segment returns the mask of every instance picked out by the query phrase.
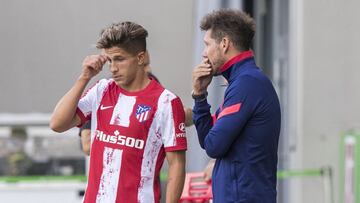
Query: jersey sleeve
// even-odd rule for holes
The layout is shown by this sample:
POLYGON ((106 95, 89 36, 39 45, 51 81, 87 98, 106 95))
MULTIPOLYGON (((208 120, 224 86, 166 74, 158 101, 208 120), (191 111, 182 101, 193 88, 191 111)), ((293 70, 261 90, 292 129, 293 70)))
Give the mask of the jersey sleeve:
POLYGON ((164 146, 166 152, 172 151, 187 150, 187 145, 185 125, 185 114, 183 106, 180 98, 176 97, 173 99, 165 105, 164 104, 163 115, 161 121, 162 135, 162 139, 164 146))
POLYGON ((86 121, 90 120, 92 112, 96 110, 100 101, 104 88, 107 84, 107 80, 104 79, 97 82, 84 93, 78 103, 76 114, 80 117, 81 121, 81 124, 77 127, 81 127, 86 121))

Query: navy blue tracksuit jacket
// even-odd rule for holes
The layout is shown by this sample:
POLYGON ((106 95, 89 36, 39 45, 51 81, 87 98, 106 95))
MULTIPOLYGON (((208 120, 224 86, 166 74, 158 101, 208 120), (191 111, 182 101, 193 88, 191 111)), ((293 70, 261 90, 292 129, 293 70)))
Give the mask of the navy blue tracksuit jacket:
POLYGON ((223 104, 212 117, 210 113, 210 106, 206 100, 200 101, 196 101, 193 110, 193 118, 197 131, 200 144, 209 156, 216 159, 215 165, 212 176, 213 197, 214 203, 225 203, 229 202, 246 203, 271 203, 276 202, 276 187, 277 155, 281 118, 280 107, 278 97, 271 82, 256 65, 251 51, 246 51, 235 57, 226 63, 221 69, 222 74, 227 80, 229 84, 225 92, 223 104))

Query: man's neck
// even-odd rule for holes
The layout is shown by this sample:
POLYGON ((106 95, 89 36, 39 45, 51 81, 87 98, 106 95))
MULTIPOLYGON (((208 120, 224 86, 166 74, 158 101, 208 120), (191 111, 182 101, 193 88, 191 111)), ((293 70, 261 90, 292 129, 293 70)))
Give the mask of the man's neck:
POLYGON ((253 52, 249 50, 241 52, 239 51, 238 51, 230 53, 230 52, 223 58, 227 60, 222 66, 219 71, 219 73, 220 73, 225 77, 229 77, 228 73, 227 75, 228 76, 224 75, 227 70, 234 64, 245 59, 253 56, 253 52))
POLYGON ((244 51, 240 51, 233 49, 231 50, 229 50, 228 53, 225 54, 225 59, 226 59, 225 63, 226 62, 235 57, 236 56, 237 56, 243 52, 244 51))
POLYGON ((135 78, 130 84, 126 85, 120 85, 120 87, 129 92, 136 92, 140 91, 144 89, 148 86, 151 81, 148 76, 148 74, 144 71, 140 71, 135 78))

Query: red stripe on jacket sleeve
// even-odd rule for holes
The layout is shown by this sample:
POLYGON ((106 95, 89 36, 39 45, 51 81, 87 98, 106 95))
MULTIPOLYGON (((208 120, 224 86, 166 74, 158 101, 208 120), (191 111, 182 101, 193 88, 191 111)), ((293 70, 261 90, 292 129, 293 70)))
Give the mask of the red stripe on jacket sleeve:
POLYGON ((224 116, 235 113, 239 111, 241 107, 241 103, 237 103, 239 104, 235 104, 231 106, 224 108, 220 113, 217 119, 219 119, 224 116))
POLYGON ((215 112, 212 116, 212 118, 213 126, 216 122, 217 118, 216 119, 216 114, 215 112))

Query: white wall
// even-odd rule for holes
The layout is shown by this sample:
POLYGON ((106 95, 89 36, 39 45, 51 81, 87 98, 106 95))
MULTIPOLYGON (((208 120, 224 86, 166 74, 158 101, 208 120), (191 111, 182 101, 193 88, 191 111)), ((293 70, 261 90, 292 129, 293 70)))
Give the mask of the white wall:
MULTIPOLYGON (((179 96, 182 100, 185 106, 192 107, 193 102, 190 96, 191 88, 191 74, 193 66, 194 43, 202 43, 194 40, 194 29, 200 29, 195 26, 194 8, 196 4, 192 1, 174 0, 112 0, 108 1, 84 0, 34 0, 30 1, 14 0, 1 1, 0 13, 0 113, 47 113, 51 113, 56 103, 73 84, 80 72, 82 60, 86 55, 99 53, 94 46, 102 28, 114 22, 129 20, 134 21, 142 25, 148 30, 149 34, 147 41, 151 59, 152 70, 164 86, 179 96)), ((205 152, 199 146, 194 127, 190 127, 188 131, 188 138, 187 167, 188 171, 197 171, 202 170, 206 162, 205 152)), ((109 71, 104 71, 98 78, 109 76, 109 71)))
POLYGON ((55 104, 58 100, 71 86, 81 71, 81 62, 86 55, 98 53, 94 46, 101 29, 113 22, 129 20, 134 21, 142 25, 149 31, 148 46, 151 57, 151 63, 154 72, 165 86, 180 96, 186 104, 190 106, 191 77, 192 63, 193 1, 169 0, 142 1, 138 0, 112 0, 108 1, 82 0, 77 1, 65 0, 60 1, 54 0, 34 0, 30 1, 14 0, 1 1, 0 12, 0 99, 0 112, 19 113, 37 112, 48 113, 52 111, 55 104))
MULTIPOLYGON (((289 69, 299 75, 294 77, 296 86, 293 90, 297 92, 296 108, 292 110, 298 122, 296 127, 298 145, 293 157, 293 166, 305 168, 316 168, 329 165, 334 169, 335 202, 338 202, 339 186, 339 150, 341 133, 350 129, 360 129, 360 82, 359 78, 360 74, 360 37, 360 14, 358 10, 360 6, 360 1, 351 0, 347 1, 327 1, 323 0, 317 1, 306 0, 301 3, 294 1, 291 15, 299 18, 289 23, 295 23, 292 29, 299 28, 292 36, 292 43, 293 47, 292 52, 294 59, 289 69)), ((300 183, 300 190, 293 191, 292 202, 314 202, 318 203, 324 202, 322 181, 315 178, 305 178, 300 183)))

